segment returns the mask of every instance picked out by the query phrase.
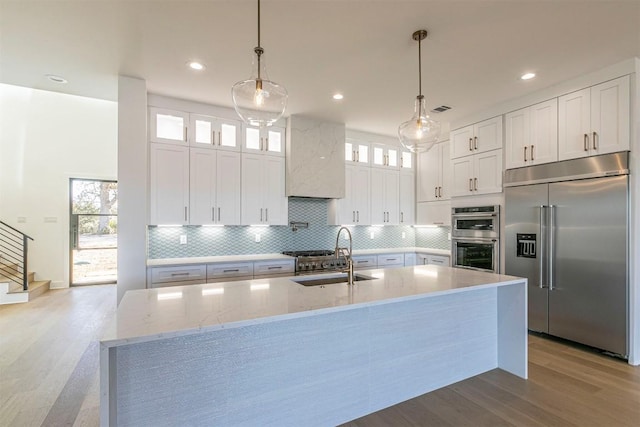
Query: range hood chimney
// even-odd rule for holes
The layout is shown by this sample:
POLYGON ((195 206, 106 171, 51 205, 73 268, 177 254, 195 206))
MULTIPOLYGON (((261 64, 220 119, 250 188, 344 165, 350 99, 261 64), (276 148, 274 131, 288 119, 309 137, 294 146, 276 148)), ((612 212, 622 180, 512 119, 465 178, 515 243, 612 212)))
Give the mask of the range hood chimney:
POLYGON ((286 195, 298 197, 333 198, 345 198, 345 125, 341 123, 331 123, 297 115, 293 115, 288 118, 286 137, 286 195))

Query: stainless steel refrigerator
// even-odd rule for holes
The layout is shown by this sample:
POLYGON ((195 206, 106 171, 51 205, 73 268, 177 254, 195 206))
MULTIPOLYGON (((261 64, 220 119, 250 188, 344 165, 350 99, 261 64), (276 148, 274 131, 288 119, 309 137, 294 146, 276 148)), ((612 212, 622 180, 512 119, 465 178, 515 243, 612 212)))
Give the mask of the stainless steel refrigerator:
POLYGON ((505 274, 528 278, 528 329, 582 343, 626 357, 628 353, 628 210, 628 152, 624 152, 509 170, 505 172, 505 274))

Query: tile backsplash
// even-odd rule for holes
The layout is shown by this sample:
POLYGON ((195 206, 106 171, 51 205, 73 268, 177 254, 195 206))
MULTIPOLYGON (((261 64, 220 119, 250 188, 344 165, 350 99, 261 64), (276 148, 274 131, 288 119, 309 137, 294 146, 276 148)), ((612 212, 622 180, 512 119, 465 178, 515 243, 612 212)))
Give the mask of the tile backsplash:
MULTIPOLYGON (((334 249, 337 230, 341 227, 327 225, 328 203, 327 199, 289 198, 289 221, 310 223, 308 228, 300 228, 294 232, 289 226, 254 227, 246 226, 208 227, 204 226, 168 227, 148 227, 148 251, 150 259, 269 253, 275 253, 291 250, 305 250, 334 249), (186 236, 186 244, 180 244, 180 236, 186 236), (256 234, 260 241, 256 242, 256 234)), ((349 228, 353 234, 353 249, 370 249, 420 246, 441 249, 450 249, 450 243, 447 238, 448 228, 416 228, 409 226, 354 226, 349 228)))

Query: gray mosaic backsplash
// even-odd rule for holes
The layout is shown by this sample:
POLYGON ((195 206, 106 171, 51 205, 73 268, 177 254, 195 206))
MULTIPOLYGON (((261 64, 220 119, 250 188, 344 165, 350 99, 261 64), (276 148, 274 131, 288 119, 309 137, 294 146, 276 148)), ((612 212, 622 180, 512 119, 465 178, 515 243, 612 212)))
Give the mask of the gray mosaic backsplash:
MULTIPOLYGON (((257 227, 243 226, 207 227, 203 226, 167 227, 149 227, 148 232, 149 259, 272 253, 294 250, 308 250, 331 249, 335 248, 335 239, 339 226, 327 225, 328 204, 330 200, 321 199, 289 198, 289 221, 308 222, 309 228, 299 228, 296 232, 286 226, 257 227), (186 235, 187 244, 180 245, 180 235, 186 235), (256 242, 256 235, 259 235, 260 242, 256 242)), ((370 249, 419 246, 441 249, 449 249, 450 243, 447 239, 448 228, 414 228, 410 226, 355 226, 351 228, 354 249, 370 249)))

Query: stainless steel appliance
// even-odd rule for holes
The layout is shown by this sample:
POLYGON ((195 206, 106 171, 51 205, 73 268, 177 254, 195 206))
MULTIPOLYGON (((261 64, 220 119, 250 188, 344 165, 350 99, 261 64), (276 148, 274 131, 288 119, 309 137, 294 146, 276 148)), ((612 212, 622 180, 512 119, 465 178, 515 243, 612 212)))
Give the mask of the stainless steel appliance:
POLYGON ((452 266, 457 267, 499 273, 499 259, 500 207, 496 205, 494 206, 459 207, 452 208, 452 266))
POLYGON ((506 244, 505 242, 505 273, 528 278, 529 329, 578 342, 624 356, 628 353, 628 152, 624 152, 509 170, 505 174, 506 244))
POLYGON ((295 257, 295 275, 313 274, 327 272, 339 271, 344 270, 347 266, 347 262, 344 257, 336 258, 334 250, 314 250, 312 251, 286 251, 282 254, 295 257))

